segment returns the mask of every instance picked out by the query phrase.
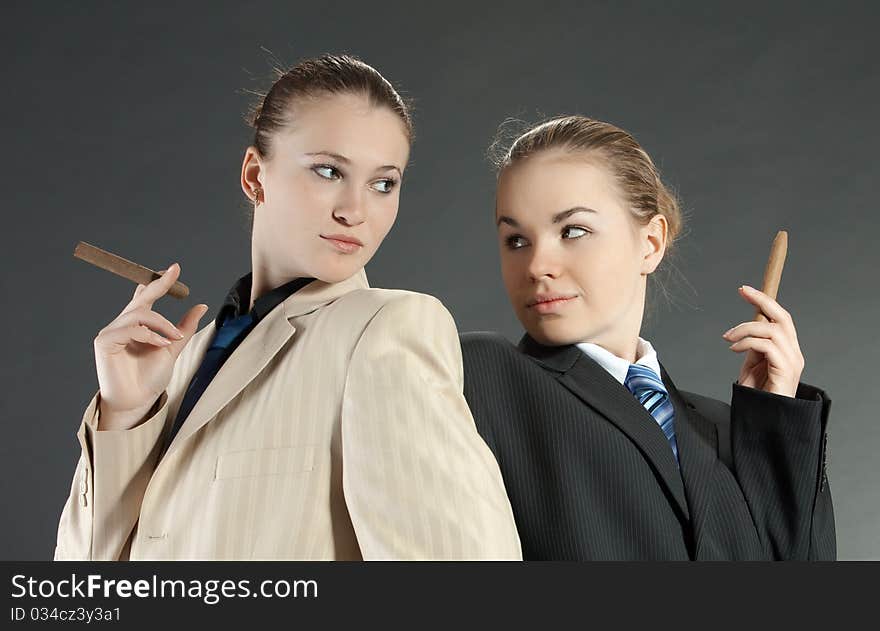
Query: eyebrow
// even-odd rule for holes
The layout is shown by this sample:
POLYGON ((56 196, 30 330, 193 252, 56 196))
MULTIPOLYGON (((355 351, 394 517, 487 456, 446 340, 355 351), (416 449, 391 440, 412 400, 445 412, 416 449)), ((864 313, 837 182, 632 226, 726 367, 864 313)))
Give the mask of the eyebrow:
MULTIPOLYGON (((311 152, 303 154, 310 157, 319 156, 325 156, 333 158, 343 164, 350 164, 351 160, 343 155, 328 151, 319 151, 315 152, 311 152)), ((396 170, 402 177, 402 171, 397 165, 384 165, 376 168, 376 171, 396 170)))
MULTIPOLYGON (((585 212, 597 214, 597 211, 591 208, 580 206, 576 206, 560 212, 554 215, 552 219, 552 223, 558 223, 566 219, 572 215, 581 212, 585 212)), ((503 223, 507 224, 515 228, 519 227, 519 223, 511 217, 505 215, 501 215, 496 222, 496 225, 503 223)))

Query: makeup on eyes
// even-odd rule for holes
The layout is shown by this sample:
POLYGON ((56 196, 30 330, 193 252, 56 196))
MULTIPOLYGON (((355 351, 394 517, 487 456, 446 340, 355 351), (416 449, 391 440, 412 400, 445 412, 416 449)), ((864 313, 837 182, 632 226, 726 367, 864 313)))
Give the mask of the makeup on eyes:
MULTIPOLYGON (((345 175, 340 168, 334 165, 326 163, 313 163, 308 168, 321 178, 328 180, 334 180, 343 179, 345 175), (328 175, 321 173, 321 170, 327 170, 333 172, 328 175)), ((371 183, 370 188, 382 194, 390 194, 400 182, 394 178, 382 178, 371 183), (388 190, 382 190, 376 189, 373 185, 379 182, 387 182, 388 186, 388 190)))
POLYGON ((374 183, 384 182, 388 184, 388 190, 376 190, 383 194, 390 194, 394 190, 398 183, 398 181, 392 178, 385 178, 378 180, 374 183))
MULTIPOLYGON (((332 159, 339 163, 346 165, 351 164, 352 161, 347 157, 334 152, 324 151, 320 151, 316 152, 309 152, 302 155, 311 158, 322 156, 332 159)), ((402 178, 403 172, 401 168, 392 164, 387 164, 375 168, 373 172, 396 170, 402 178)), ((333 166, 326 163, 321 163, 329 166, 333 166)), ((340 168, 334 166, 337 170, 340 168)))
POLYGON ((324 163, 315 163, 309 167, 315 174, 324 179, 333 180, 340 179, 343 175, 339 168, 333 165, 324 163), (334 172, 331 176, 324 175, 319 171, 323 169, 334 172))
MULTIPOLYGON (((565 240, 575 240, 593 234, 593 230, 584 226, 572 224, 563 227, 560 231, 561 238, 565 240), (564 234, 570 230, 579 230, 584 232, 576 236, 565 237, 564 234)), ((520 249, 528 244, 528 240, 523 236, 519 234, 513 234, 504 238, 504 242, 507 247, 512 250, 520 249), (518 239, 526 240, 526 244, 516 246, 512 243, 518 239)))

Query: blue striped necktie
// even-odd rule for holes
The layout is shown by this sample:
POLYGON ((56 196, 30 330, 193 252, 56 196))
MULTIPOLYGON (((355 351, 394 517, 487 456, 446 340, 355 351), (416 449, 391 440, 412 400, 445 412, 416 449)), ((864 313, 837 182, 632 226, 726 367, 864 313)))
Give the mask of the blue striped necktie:
POLYGON ((675 459, 678 464, 678 452, 674 429, 674 409, 665 386, 652 369, 646 366, 637 364, 630 364, 624 384, 655 419, 669 442, 675 459))

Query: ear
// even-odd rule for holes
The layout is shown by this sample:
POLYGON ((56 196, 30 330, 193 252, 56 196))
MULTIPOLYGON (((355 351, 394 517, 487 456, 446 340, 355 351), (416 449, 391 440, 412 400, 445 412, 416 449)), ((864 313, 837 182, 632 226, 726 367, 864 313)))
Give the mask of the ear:
POLYGON ((241 186, 245 195, 253 202, 255 198, 255 191, 263 188, 263 176, 262 172, 264 164, 257 150, 254 146, 249 146, 244 155, 241 172, 241 186))
POLYGON ((659 265, 663 258, 666 248, 668 229, 668 223, 664 215, 658 213, 652 217, 649 223, 641 227, 640 231, 641 237, 643 259, 641 273, 646 274, 653 273, 659 265))

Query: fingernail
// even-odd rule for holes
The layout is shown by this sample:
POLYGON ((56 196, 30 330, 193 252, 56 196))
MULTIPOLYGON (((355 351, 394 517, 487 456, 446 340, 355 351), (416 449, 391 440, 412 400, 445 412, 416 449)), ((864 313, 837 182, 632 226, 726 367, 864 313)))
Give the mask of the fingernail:
POLYGON ((166 346, 172 343, 171 342, 171 341, 165 338, 163 338, 160 342, 161 344, 166 346))
POLYGON ((726 337, 730 334, 733 329, 732 328, 726 331, 726 332, 722 334, 722 337, 726 337))
POLYGON ((748 285, 743 285, 742 288, 743 290, 750 291, 754 291, 754 288, 748 285))
POLYGON ((177 336, 178 339, 182 339, 184 336, 184 335, 180 330, 175 328, 175 332, 177 336))

